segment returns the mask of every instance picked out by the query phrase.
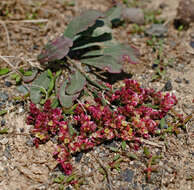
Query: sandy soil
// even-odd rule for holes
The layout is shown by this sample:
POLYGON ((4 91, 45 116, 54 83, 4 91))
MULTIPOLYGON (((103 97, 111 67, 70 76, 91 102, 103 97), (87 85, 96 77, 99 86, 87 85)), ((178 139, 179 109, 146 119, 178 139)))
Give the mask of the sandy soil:
MULTIPOLYGON (((46 0, 39 1, 33 0, 0 0, 0 56, 14 56, 6 58, 16 67, 32 65, 37 66, 40 64, 35 60, 42 48, 48 41, 64 31, 67 23, 71 20, 72 16, 78 15, 86 9, 97 9, 103 11, 111 7, 112 0, 77 0, 73 1, 53 0, 52 1, 46 0), (74 6, 71 6, 71 2, 75 2, 74 6), (28 19, 28 23, 23 21, 28 19)), ((168 80, 172 85, 171 92, 175 93, 179 101, 175 110, 186 115, 194 115, 194 49, 189 44, 194 36, 194 25, 192 22, 187 30, 178 31, 174 28, 173 21, 176 16, 176 10, 179 0, 147 0, 139 2, 138 6, 144 10, 161 10, 161 14, 158 15, 158 19, 165 19, 165 23, 168 30, 167 35, 164 39, 163 47, 163 53, 164 61, 171 62, 166 68, 166 73, 161 80, 151 82, 153 76, 155 71, 152 68, 156 54, 151 47, 147 45, 147 40, 152 39, 144 34, 131 33, 132 24, 129 23, 114 30, 114 34, 118 41, 134 45, 140 52, 140 59, 138 65, 128 65, 125 69, 125 71, 132 74, 132 78, 138 80, 144 87, 151 87, 158 90, 162 90, 168 80)), ((5 120, 5 126, 9 129, 8 134, 0 134, 0 190, 52 190, 59 189, 59 185, 53 182, 54 179, 60 172, 52 155, 54 148, 54 144, 51 140, 37 149, 33 146, 30 134, 30 126, 26 125, 25 120, 27 113, 27 104, 13 100, 13 96, 17 95, 14 82, 8 76, 0 78, 0 93, 6 93, 8 97, 5 101, 0 99, 1 106, 9 110, 8 114, 0 117, 1 126, 5 120), (8 88, 5 81, 11 81, 12 85, 8 88)), ((128 160, 122 163, 120 172, 114 170, 108 172, 114 189, 160 190, 190 190, 194 188, 194 165, 193 161, 194 153, 194 118, 187 123, 187 129, 176 136, 172 135, 167 136, 165 141, 158 141, 157 137, 151 140, 156 144, 161 144, 161 147, 146 145, 151 148, 152 152, 162 155, 161 161, 160 159, 158 172, 152 174, 150 183, 146 183, 144 171, 146 162, 142 155, 142 150, 137 152, 138 160, 128 160)), ((103 162, 105 166, 115 153, 109 151, 109 146, 119 146, 119 142, 115 142, 110 145, 103 145, 90 152, 80 155, 81 161, 75 157, 72 161, 81 175, 86 176, 87 184, 79 188, 86 189, 104 190, 108 189, 107 180, 103 181, 103 177, 97 169, 101 166, 93 157, 98 156, 103 162)), ((66 185, 65 190, 73 189, 73 187, 66 185)), ((0 59, 0 66, 5 66, 4 62, 0 59)), ((149 24, 143 27, 147 28, 149 24)))

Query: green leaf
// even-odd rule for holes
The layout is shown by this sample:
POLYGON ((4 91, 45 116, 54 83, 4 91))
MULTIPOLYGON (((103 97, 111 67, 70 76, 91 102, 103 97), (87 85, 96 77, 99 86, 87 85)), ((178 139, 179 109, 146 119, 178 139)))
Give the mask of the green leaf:
POLYGON ((11 76, 11 79, 14 80, 15 80, 18 75, 17 73, 13 73, 11 76))
POLYGON ((54 179, 54 182, 57 183, 62 183, 64 181, 65 177, 65 176, 61 174, 62 175, 60 175, 54 179))
POLYGON ((22 79, 21 76, 17 75, 15 79, 17 85, 18 84, 20 83, 22 79))
POLYGON ((113 161, 115 161, 119 159, 120 158, 120 154, 116 154, 113 159, 113 161))
POLYGON ((104 54, 106 55, 110 55, 114 57, 116 59, 121 60, 123 55, 128 55, 130 57, 131 63, 137 63, 138 59, 137 60, 138 51, 134 48, 128 45, 123 44, 114 42, 105 42, 104 45, 104 54))
POLYGON ((65 36, 71 39, 73 39, 75 35, 86 30, 93 25, 94 25, 97 19, 102 17, 104 16, 103 13, 100 12, 96 10, 89 10, 84 13, 83 14, 76 17, 69 23, 65 32, 64 33, 65 36))
POLYGON ((25 83, 29 83, 29 82, 33 81, 38 73, 38 70, 36 69, 32 71, 28 71, 24 72, 24 77, 23 75, 22 79, 25 83))
POLYGON ((27 95, 29 91, 28 90, 24 85, 19 85, 21 86, 17 86, 17 89, 21 94, 26 95, 27 95))
POLYGON ((118 148, 113 147, 109 147, 109 149, 113 152, 118 152, 119 151, 118 148))
POLYGON ((148 148, 146 147, 144 147, 144 153, 147 158, 148 158, 152 155, 151 154, 148 148))
POLYGON ((137 159, 137 156, 136 155, 132 153, 128 153, 127 156, 131 159, 137 160, 135 159, 137 159))
POLYGON ((111 34, 112 33, 112 29, 109 27, 105 25, 104 26, 98 27, 93 31, 92 35, 93 37, 97 37, 103 35, 104 33, 108 33, 111 34))
POLYGON ((75 94, 79 92, 83 89, 86 84, 86 80, 84 76, 77 70, 71 75, 71 77, 69 83, 67 84, 66 91, 67 94, 71 95, 75 94))
POLYGON ((0 68, 0 76, 4 75, 10 72, 10 69, 8 68, 0 68))
POLYGON ((61 105, 65 108, 69 108, 73 106, 73 103, 75 99, 79 96, 79 94, 73 95, 66 95, 65 90, 66 92, 67 82, 66 80, 61 86, 59 92, 59 100, 61 105))
POLYGON ((118 60, 113 57, 110 55, 106 55, 102 56, 93 58, 82 59, 81 62, 88 65, 93 66, 100 69, 105 70, 106 70, 111 73, 120 73, 122 70, 122 64, 119 64, 118 60))
POLYGON ((161 129, 164 129, 167 124, 166 123, 165 118, 162 118, 160 121, 160 125, 161 129))
POLYGON ((126 148, 126 141, 122 141, 121 147, 122 145, 122 150, 125 150, 126 148))
POLYGON ((68 183, 75 179, 76 177, 74 173, 73 175, 71 175, 66 179, 66 183, 68 183))
POLYGON ((112 25, 115 21, 119 21, 121 19, 122 15, 123 6, 122 5, 118 5, 116 6, 111 8, 106 11, 105 14, 106 16, 104 20, 105 24, 109 25, 107 26, 112 26, 112 25))
MULTIPOLYGON (((49 75, 48 70, 47 70, 44 72, 35 79, 32 84, 30 88, 30 98, 32 102, 36 104, 39 103, 42 97, 42 93, 46 96, 47 96, 47 91, 49 87, 51 79, 49 75)), ((46 99, 48 97, 44 98, 46 99)))
POLYGON ((63 109, 63 112, 66 114, 74 114, 74 110, 76 109, 77 105, 78 104, 74 104, 70 109, 63 109))
POLYGON ((26 76, 31 76, 33 73, 33 71, 26 71, 26 73, 25 71, 23 75, 26 76))
POLYGON ((73 128, 72 124, 70 123, 69 122, 68 127, 70 136, 74 136, 72 135, 76 132, 75 131, 73 128))
POLYGON ((0 134, 7 134, 8 132, 8 128, 3 128, 5 129, 0 130, 0 134))
POLYGON ((47 93, 48 95, 49 96, 53 89, 55 84, 55 81, 52 73, 50 69, 48 69, 48 76, 50 77, 50 81, 47 93))
POLYGON ((155 109, 158 109, 160 107, 158 105, 154 105, 150 103, 146 103, 148 104, 145 104, 145 106, 155 109))
POLYGON ((63 35, 48 43, 44 48, 41 53, 38 57, 39 62, 42 64, 48 65, 47 64, 48 62, 52 62, 56 60, 60 60, 61 59, 68 54, 70 47, 74 46, 73 45, 73 41, 72 40, 68 38, 63 35))
POLYGON ((58 107, 59 103, 58 98, 54 98, 52 101, 51 107, 53 108, 53 109, 58 107))
POLYGON ((7 110, 0 110, 0 116, 1 116, 7 113, 7 110))

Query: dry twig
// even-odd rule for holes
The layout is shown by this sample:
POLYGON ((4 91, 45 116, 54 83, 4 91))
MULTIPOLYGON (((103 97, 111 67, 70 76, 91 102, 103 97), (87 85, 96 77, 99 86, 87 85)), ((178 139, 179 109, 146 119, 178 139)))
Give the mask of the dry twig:
POLYGON ((8 30, 5 23, 6 22, 0 21, 0 23, 3 27, 6 33, 7 39, 8 50, 10 47, 10 39, 8 30))
POLYGON ((142 142, 146 144, 160 148, 164 148, 162 147, 164 146, 158 143, 155 143, 145 139, 141 139, 141 143, 142 142))
POLYGON ((38 19, 34 20, 5 20, 4 23, 44 23, 48 22, 48 19, 38 19))
POLYGON ((110 190, 113 190, 112 184, 107 168, 103 165, 102 161, 93 155, 92 155, 96 160, 105 172, 106 173, 107 183, 108 181, 108 186, 110 190))

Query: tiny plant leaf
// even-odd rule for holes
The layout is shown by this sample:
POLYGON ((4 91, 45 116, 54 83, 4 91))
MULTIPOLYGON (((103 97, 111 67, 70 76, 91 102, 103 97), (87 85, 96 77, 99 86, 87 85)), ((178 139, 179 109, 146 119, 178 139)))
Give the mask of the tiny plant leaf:
POLYGON ((33 70, 35 71, 27 71, 25 72, 23 78, 22 76, 22 80, 26 83, 28 83, 34 80, 38 73, 38 70, 33 70))
POLYGON ((0 134, 7 134, 8 132, 8 128, 5 128, 0 130, 0 134))
POLYGON ((0 110, 0 116, 1 116, 7 113, 7 110, 0 110))
POLYGON ((4 75, 10 72, 10 69, 8 68, 0 68, 0 76, 4 75))

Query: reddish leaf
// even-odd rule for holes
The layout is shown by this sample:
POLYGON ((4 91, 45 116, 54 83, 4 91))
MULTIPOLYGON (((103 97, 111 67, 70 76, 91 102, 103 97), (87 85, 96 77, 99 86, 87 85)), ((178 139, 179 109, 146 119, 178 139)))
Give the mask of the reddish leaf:
POLYGON ((42 64, 50 62, 61 59, 68 54, 70 47, 74 46, 73 45, 73 41, 72 40, 68 38, 63 35, 53 41, 48 43, 42 51, 42 52, 38 57, 39 62, 42 64))

